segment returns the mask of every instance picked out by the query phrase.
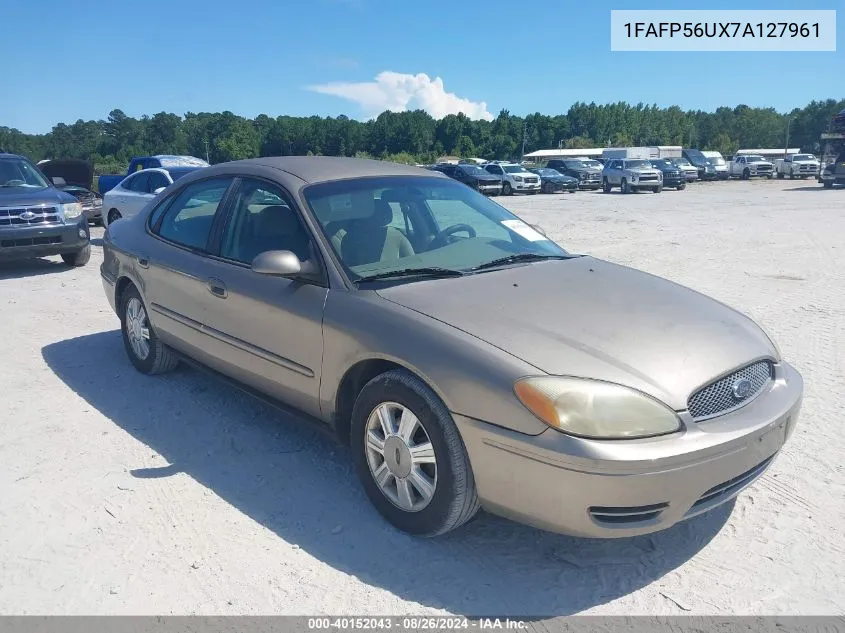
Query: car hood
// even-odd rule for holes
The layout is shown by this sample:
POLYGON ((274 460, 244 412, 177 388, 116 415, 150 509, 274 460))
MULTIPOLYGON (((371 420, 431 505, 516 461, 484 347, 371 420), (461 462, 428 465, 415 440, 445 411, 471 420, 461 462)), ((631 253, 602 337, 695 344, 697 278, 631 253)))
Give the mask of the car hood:
POLYGON ((64 179, 67 184, 80 186, 90 190, 93 185, 94 168, 90 162, 82 160, 71 159, 51 160, 38 164, 39 169, 49 178, 59 177, 64 179))
POLYGON ((76 198, 70 194, 61 191, 52 187, 40 189, 5 188, 0 190, 0 207, 23 206, 46 204, 60 204, 76 202, 76 198))
POLYGON ((383 298, 448 324, 505 351, 549 374, 585 377, 626 385, 651 395, 677 410, 683 410, 692 391, 730 370, 763 357, 777 358, 777 353, 767 335, 746 316, 710 298, 673 282, 633 269, 585 256, 573 259, 537 262, 459 278, 434 280, 399 285, 377 291, 383 298))

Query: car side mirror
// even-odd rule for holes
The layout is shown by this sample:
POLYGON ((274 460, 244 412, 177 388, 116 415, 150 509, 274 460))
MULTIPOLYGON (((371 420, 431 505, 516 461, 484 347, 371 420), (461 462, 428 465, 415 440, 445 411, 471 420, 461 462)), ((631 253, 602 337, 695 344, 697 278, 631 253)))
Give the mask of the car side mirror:
POLYGON ((164 191, 166 187, 158 187, 152 192, 156 195, 157 195, 163 191, 164 191))
POLYGON ((317 272, 316 268, 311 260, 303 262, 293 252, 286 250, 275 250, 261 253, 254 258, 251 267, 252 271, 259 274, 266 275, 284 277, 309 276, 313 275, 317 272))

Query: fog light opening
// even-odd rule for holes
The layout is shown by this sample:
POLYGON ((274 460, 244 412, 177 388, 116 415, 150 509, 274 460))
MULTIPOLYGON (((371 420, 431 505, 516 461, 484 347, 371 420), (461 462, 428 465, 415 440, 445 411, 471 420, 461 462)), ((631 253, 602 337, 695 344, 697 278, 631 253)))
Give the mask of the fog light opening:
POLYGON ((85 238, 87 237, 87 234, 84 229, 79 229, 78 232, 79 237, 84 239, 85 238))

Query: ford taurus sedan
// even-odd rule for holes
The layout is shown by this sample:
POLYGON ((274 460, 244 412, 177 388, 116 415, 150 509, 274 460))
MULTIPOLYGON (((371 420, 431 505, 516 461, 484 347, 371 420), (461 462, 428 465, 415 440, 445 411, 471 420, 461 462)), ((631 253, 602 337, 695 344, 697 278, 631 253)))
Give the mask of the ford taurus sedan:
POLYGON ((569 252, 485 196, 439 173, 385 162, 327 157, 284 157, 218 164, 183 176, 134 217, 112 224, 105 235, 102 277, 106 295, 120 319, 125 350, 138 371, 151 375, 172 369, 182 360, 206 369, 271 402, 327 425, 349 446, 362 485, 376 509, 395 526, 410 533, 432 536, 457 528, 481 509, 542 528, 585 537, 624 537, 663 529, 728 501, 767 469, 795 427, 803 390, 801 375, 782 359, 772 340, 749 318, 688 288, 626 267, 569 252))

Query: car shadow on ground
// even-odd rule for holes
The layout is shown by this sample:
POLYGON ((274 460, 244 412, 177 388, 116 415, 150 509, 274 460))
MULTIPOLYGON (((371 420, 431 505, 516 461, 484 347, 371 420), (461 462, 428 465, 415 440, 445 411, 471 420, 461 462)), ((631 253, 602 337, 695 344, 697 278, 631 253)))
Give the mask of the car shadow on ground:
POLYGON ((9 261, 6 262, 0 261, 0 280, 13 279, 49 274, 57 274, 69 271, 73 269, 60 260, 54 261, 41 258, 36 259, 32 259, 9 261))
MULTIPOLYGON (((785 191, 794 192, 819 191, 828 191, 832 189, 825 188, 822 184, 818 184, 814 186, 808 186, 792 187, 794 188, 785 189, 785 191)), ((845 187, 835 187, 833 188, 845 188, 845 187)))
POLYGON ((67 386, 110 420, 166 459, 169 465, 159 468, 137 468, 131 473, 138 478, 163 478, 183 472, 248 516, 335 569, 421 605, 468 616, 501 615, 540 617, 573 614, 624 596, 656 580, 689 560, 718 533, 730 515, 732 503, 658 534, 622 540, 584 540, 548 533, 482 513, 472 522, 451 534, 435 539, 413 538, 390 527, 371 507, 356 479, 347 449, 312 427, 281 413, 197 370, 183 367, 166 376, 148 377, 137 373, 126 358, 119 330, 68 339, 42 348, 42 356, 51 369, 67 386))

